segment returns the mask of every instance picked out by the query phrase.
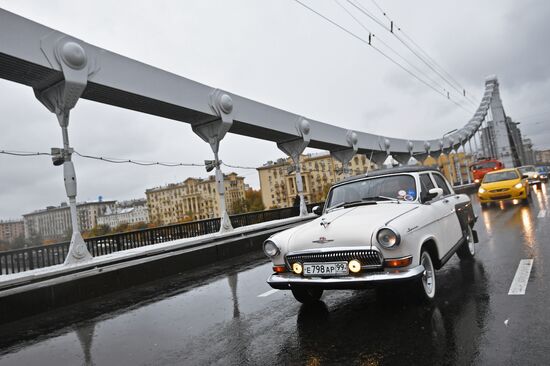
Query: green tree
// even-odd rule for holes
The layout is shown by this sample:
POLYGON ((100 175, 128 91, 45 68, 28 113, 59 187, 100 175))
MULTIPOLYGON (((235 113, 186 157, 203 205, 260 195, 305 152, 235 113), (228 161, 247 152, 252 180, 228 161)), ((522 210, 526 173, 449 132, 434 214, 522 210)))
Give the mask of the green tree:
POLYGON ((25 241, 24 236, 20 236, 16 238, 15 238, 13 242, 11 244, 11 248, 14 249, 20 249, 25 247, 26 246, 26 242, 25 241))
POLYGON ((262 199, 261 191, 250 188, 250 189, 246 190, 245 193, 245 199, 244 199, 247 211, 247 212, 262 211, 265 209, 262 199))

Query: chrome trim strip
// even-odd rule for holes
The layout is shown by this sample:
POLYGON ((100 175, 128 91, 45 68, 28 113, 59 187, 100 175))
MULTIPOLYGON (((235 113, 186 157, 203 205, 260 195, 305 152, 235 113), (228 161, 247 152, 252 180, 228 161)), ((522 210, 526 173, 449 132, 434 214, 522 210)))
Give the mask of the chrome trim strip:
POLYGON ((388 282, 412 279, 416 277, 421 276, 425 269, 421 264, 410 269, 385 271, 384 273, 368 273, 351 276, 347 276, 327 278, 304 277, 291 273, 272 274, 266 281, 271 287, 281 289, 290 289, 292 285, 316 285, 330 287, 335 285, 339 285, 343 287, 363 284, 388 282))
POLYGON ((400 217, 414 210, 419 208, 421 206, 415 206, 415 207, 396 216, 385 223, 385 227, 386 226, 390 225, 388 224, 400 217))
POLYGON ((349 251, 368 250, 377 251, 381 255, 380 251, 377 247, 369 245, 364 246, 352 247, 326 247, 322 248, 306 249, 298 251, 294 251, 286 253, 285 256, 299 255, 308 254, 315 254, 335 252, 344 251, 349 251))

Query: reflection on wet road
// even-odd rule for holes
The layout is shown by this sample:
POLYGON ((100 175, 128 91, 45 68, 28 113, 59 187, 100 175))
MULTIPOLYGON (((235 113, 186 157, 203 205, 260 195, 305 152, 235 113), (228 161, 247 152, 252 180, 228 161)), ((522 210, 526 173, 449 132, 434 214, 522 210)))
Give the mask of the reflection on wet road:
POLYGON ((272 291, 265 283, 271 265, 258 254, 159 281, 65 309, 0 329, 0 365, 146 364, 151 365, 231 365, 288 364, 311 365, 480 364, 547 364, 546 355, 550 345, 546 334, 550 326, 547 310, 549 273, 544 260, 550 254, 550 233, 547 186, 534 192, 533 201, 527 206, 516 204, 496 205, 483 210, 475 203, 480 241, 474 262, 464 263, 453 257, 438 274, 438 299, 431 305, 417 303, 407 288, 389 288, 383 291, 326 291, 322 302, 314 306, 302 306, 286 291, 272 291), (524 280, 525 295, 508 295, 521 260, 532 259, 532 267, 524 280))

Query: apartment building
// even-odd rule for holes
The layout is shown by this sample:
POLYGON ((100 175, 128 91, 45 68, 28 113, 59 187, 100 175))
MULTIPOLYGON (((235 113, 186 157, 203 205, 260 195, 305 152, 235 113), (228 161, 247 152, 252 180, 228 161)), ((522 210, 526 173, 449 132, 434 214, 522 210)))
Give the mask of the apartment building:
POLYGON ((123 224, 149 223, 149 213, 146 200, 144 199, 138 200, 120 202, 116 205, 114 210, 107 209, 103 216, 99 216, 97 220, 97 225, 108 225, 111 229, 123 224))
POLYGON ((11 243, 16 239, 20 237, 24 236, 24 220, 0 220, 0 242, 11 243))
MULTIPOLYGON (((65 237, 72 229, 69 204, 62 202, 60 206, 50 206, 45 209, 39 210, 23 215, 24 223, 25 238, 29 239, 38 235, 47 240, 56 240, 65 237)), ((98 216, 104 215, 107 209, 113 210, 115 205, 116 201, 96 201, 94 202, 85 202, 77 204, 77 218, 80 231, 86 231, 91 229, 97 225, 98 216)))
MULTIPOLYGON (((258 168, 259 177, 263 203, 266 208, 279 208, 292 206, 297 195, 296 178, 295 172, 292 170, 293 164, 290 158, 285 159, 281 158, 274 162, 270 161, 258 168)), ((327 191, 330 186, 344 177, 342 173, 342 164, 326 153, 302 155, 300 159, 300 165, 303 184, 304 197, 308 203, 323 201, 327 191)), ((376 169, 376 165, 369 162, 365 155, 357 154, 352 158, 350 165, 351 175, 357 175, 365 173, 370 165, 371 170, 376 169)))
MULTIPOLYGON (((216 181, 214 176, 211 176, 206 179, 196 178, 188 178, 183 182, 170 184, 160 187, 147 189, 146 192, 150 223, 151 222, 163 225, 189 220, 196 220, 212 218, 219 216, 220 199, 219 195, 216 191, 216 181)), ((231 173, 224 176, 225 198, 227 210, 229 214, 233 213, 232 208, 237 200, 244 200, 245 190, 244 178, 239 176, 235 173, 231 173)))
POLYGON ((460 184, 460 176, 462 176, 462 183, 468 183, 468 173, 469 165, 475 161, 471 155, 461 152, 457 154, 453 153, 449 155, 443 154, 440 155, 437 160, 429 155, 424 162, 424 165, 439 168, 449 181, 454 184, 460 184))

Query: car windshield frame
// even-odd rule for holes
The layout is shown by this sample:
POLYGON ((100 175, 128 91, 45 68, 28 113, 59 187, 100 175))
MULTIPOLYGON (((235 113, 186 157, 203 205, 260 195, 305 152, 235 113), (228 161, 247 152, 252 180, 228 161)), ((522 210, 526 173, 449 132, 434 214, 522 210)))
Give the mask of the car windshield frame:
MULTIPOLYGON (((420 194, 418 182, 415 175, 399 173, 400 174, 391 174, 373 177, 367 177, 361 179, 339 184, 331 188, 326 201, 325 210, 329 210, 346 206, 345 202, 349 202, 351 206, 361 202, 410 202, 408 203, 418 202, 420 194), (412 183, 414 192, 411 193, 409 184, 408 191, 401 189, 396 191, 395 196, 384 194, 389 192, 379 189, 382 181, 388 181, 389 178, 406 177, 412 183), (357 192, 351 192, 354 198, 346 199, 340 199, 334 201, 335 192, 342 189, 349 189, 353 187, 357 192), (368 184, 373 185, 378 180, 377 187, 359 187, 368 184), (398 193, 402 190, 408 193, 404 196, 399 196, 398 193), (378 188, 377 193, 371 191, 378 188), (362 188, 360 192, 358 188, 362 188), (370 191, 371 194, 366 193, 370 191), (406 196, 411 196, 413 197, 404 197, 406 196)), ((346 192, 341 193, 346 195, 346 192)))
POLYGON ((521 177, 517 172, 513 170, 508 170, 510 171, 497 171, 493 173, 487 174, 484 177, 482 183, 491 183, 507 181, 520 179, 521 177), (514 173, 515 177, 511 177, 504 179, 499 179, 493 180, 492 177, 496 177, 506 175, 508 174, 509 175, 514 173))
POLYGON ((521 166, 523 167, 519 167, 518 169, 522 174, 525 173, 532 172, 536 172, 536 168, 533 166, 521 166))

